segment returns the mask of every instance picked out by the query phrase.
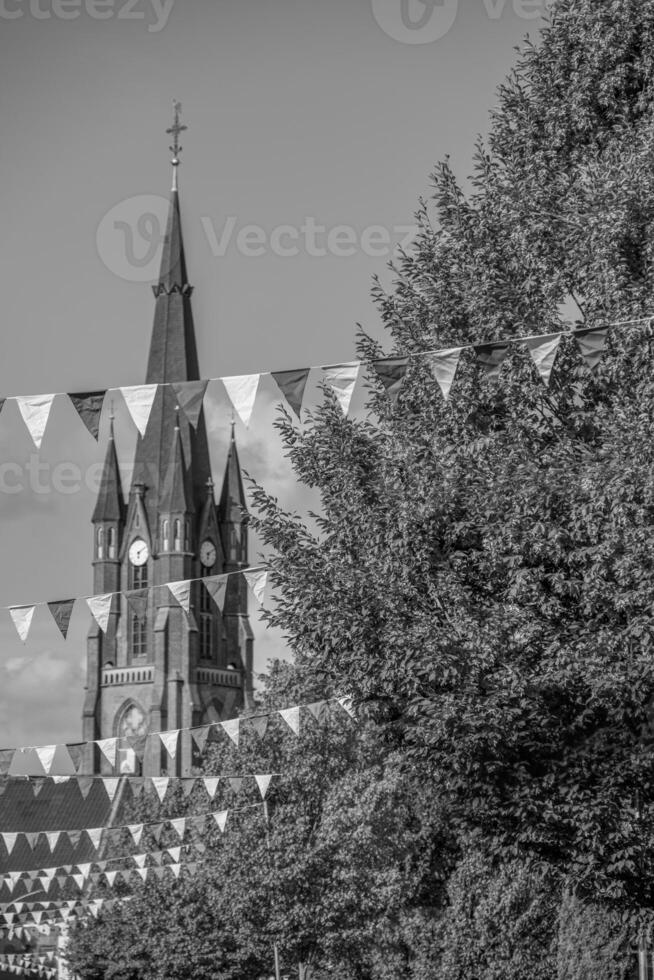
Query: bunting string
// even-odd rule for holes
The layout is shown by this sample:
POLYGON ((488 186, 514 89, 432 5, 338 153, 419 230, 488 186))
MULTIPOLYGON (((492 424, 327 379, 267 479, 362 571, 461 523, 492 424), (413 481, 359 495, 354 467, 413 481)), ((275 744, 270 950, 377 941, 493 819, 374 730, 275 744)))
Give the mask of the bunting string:
MULTIPOLYGON (((181 411, 193 428, 197 427, 209 382, 221 382, 234 410, 246 427, 250 424, 262 377, 271 377, 292 412, 300 421, 307 381, 311 372, 321 372, 323 384, 331 388, 346 416, 361 369, 367 363, 355 360, 338 364, 206 379, 195 381, 116 387, 93 391, 70 393, 65 392, 0 397, 0 413, 10 400, 15 403, 37 450, 41 447, 54 401, 59 397, 66 397, 93 438, 98 439, 101 415, 107 394, 113 399, 119 392, 141 437, 145 434, 158 388, 168 386, 173 388, 181 411)), ((652 324, 652 315, 598 325, 558 330, 540 335, 521 335, 494 341, 412 353, 404 357, 380 358, 371 364, 392 398, 397 395, 409 360, 424 358, 431 368, 445 399, 449 396, 462 352, 470 349, 488 376, 497 377, 510 347, 525 344, 542 381, 548 385, 559 344, 564 337, 573 339, 581 359, 592 372, 596 369, 605 350, 609 330, 619 327, 637 327, 652 324)))

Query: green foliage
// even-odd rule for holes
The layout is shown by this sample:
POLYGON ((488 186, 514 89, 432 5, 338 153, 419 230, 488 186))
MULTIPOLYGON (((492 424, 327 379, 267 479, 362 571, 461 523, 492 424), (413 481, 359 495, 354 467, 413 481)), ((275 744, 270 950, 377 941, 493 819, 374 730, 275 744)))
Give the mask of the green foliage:
POLYGON ((605 980, 629 980, 634 974, 635 957, 629 931, 616 915, 604 908, 581 902, 569 894, 564 893, 559 912, 559 928, 557 958, 558 967, 557 980, 595 980, 599 975, 605 980))
MULTIPOLYGON (((399 399, 393 404, 369 369, 371 414, 363 421, 344 419, 330 394, 301 432, 283 415, 278 425, 298 479, 321 494, 322 509, 313 532, 258 488, 256 528, 270 550, 278 601, 269 619, 287 633, 301 665, 372 709, 382 737, 425 779, 431 779, 463 837, 477 831, 501 860, 530 859, 563 873, 576 891, 638 908, 654 904, 653 785, 648 707, 654 695, 653 627, 654 405, 652 330, 627 326, 612 330, 606 360, 591 374, 570 339, 563 342, 549 389, 537 376, 525 349, 513 349, 498 381, 485 378, 468 351, 447 404, 420 356, 412 359, 399 399)), ((526 44, 512 76, 500 90, 487 147, 479 145, 470 196, 465 197, 446 162, 436 171, 434 202, 420 207, 417 247, 399 263, 394 293, 375 292, 394 352, 409 354, 476 341, 561 329, 560 305, 575 298, 586 323, 621 320, 654 311, 652 292, 654 2, 559 1, 538 48, 526 44)), ((363 335, 357 352, 369 364, 382 351, 363 335)))

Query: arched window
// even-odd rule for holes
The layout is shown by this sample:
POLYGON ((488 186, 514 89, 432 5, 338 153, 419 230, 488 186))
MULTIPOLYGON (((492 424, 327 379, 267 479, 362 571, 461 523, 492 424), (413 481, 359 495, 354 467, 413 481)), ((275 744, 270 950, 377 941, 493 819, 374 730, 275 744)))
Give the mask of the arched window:
POLYGON ((181 520, 175 518, 174 525, 174 551, 182 551, 182 525, 181 520))
POLYGON ((135 566, 130 564, 129 569, 129 589, 140 589, 148 587, 148 565, 147 561, 143 565, 135 566))
POLYGON ((104 528, 100 526, 97 530, 96 552, 98 559, 104 559, 104 528))
POLYGON ((131 617, 130 628, 130 650, 132 659, 144 658, 147 654, 147 622, 146 618, 133 613, 131 617))
POLYGON ((168 519, 164 519, 162 522, 162 550, 167 552, 170 548, 170 523, 168 519))
POLYGON ((116 533, 116 529, 112 527, 108 529, 107 542, 107 550, 109 559, 115 559, 117 550, 116 545, 117 534, 116 533))
POLYGON ((139 529, 140 525, 140 514, 138 510, 138 508, 135 512, 134 521, 134 527, 139 529))

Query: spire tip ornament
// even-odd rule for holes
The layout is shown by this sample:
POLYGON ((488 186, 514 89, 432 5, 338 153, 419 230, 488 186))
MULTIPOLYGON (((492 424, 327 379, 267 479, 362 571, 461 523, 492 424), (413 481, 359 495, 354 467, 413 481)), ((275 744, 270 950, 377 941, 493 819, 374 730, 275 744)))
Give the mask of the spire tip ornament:
POLYGON ((173 98, 173 110, 174 116, 173 125, 165 131, 172 136, 172 143, 169 148, 170 151, 173 155, 171 161, 173 168, 173 181, 172 190, 177 191, 177 168, 179 165, 179 156, 183 148, 179 142, 179 135, 189 127, 180 123, 182 107, 181 102, 173 98))

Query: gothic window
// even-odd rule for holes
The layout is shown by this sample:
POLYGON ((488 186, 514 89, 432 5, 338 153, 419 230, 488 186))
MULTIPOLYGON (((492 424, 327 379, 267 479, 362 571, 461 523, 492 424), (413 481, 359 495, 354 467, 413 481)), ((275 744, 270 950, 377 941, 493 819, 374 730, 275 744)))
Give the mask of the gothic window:
POLYGON ((132 658, 141 658, 146 656, 147 652, 147 623, 146 618, 133 613, 131 617, 130 630, 130 645, 132 658))
POLYGON ((140 566, 130 565, 129 568, 129 589, 137 589, 146 588, 148 585, 148 568, 147 562, 140 566))
POLYGON ((181 520, 177 519, 174 522, 174 551, 182 551, 182 524, 181 520))
POLYGON ((232 525, 230 532, 230 556, 232 560, 238 560, 240 557, 240 536, 238 528, 232 525))
POLYGON ((164 519, 162 523, 162 550, 167 552, 170 548, 170 523, 168 519, 164 519))
POLYGON ((138 510, 138 508, 135 512, 134 521, 134 527, 139 529, 140 525, 140 514, 138 510))
POLYGON ((190 524, 187 519, 185 522, 185 549, 189 551, 190 543, 190 524))
POLYGON ((200 658, 206 660, 211 658, 213 651, 214 619, 211 613, 202 612, 200 615, 199 632, 200 658))
POLYGON ((109 559, 116 559, 116 542, 117 534, 115 528, 109 528, 107 538, 107 550, 109 559))
POLYGON ((104 559, 104 528, 100 527, 97 530, 97 559, 104 559))

